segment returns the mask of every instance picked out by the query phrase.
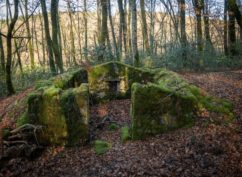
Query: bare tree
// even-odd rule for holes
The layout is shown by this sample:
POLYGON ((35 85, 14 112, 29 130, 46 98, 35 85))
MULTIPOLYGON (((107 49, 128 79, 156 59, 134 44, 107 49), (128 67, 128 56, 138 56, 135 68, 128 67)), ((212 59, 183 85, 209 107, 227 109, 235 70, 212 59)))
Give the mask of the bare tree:
POLYGON ((104 60, 104 55, 106 47, 105 42, 106 44, 108 33, 107 22, 108 10, 107 6, 108 2, 107 0, 101 0, 102 13, 101 30, 99 36, 100 50, 101 54, 99 56, 99 60, 104 60))
POLYGON ((58 70, 59 68, 60 73, 63 73, 64 69, 63 68, 63 63, 60 48, 61 42, 58 38, 60 34, 59 25, 58 10, 59 4, 59 0, 51 0, 51 15, 52 33, 52 45, 55 58, 55 60, 58 70))
POLYGON ((45 38, 46 37, 47 48, 49 59, 49 61, 50 69, 53 75, 56 74, 56 69, 54 59, 53 52, 52 41, 50 36, 49 23, 47 10, 45 0, 40 0, 41 5, 42 9, 42 13, 44 22, 45 38))
POLYGON ((150 54, 150 49, 148 35, 147 28, 146 15, 145 6, 145 2, 144 0, 140 0, 141 14, 142 23, 141 21, 142 26, 142 30, 143 38, 145 49, 148 54, 150 54))
MULTIPOLYGON (((15 92, 12 81, 12 74, 11 70, 12 62, 12 34, 16 23, 18 19, 18 15, 19 13, 18 8, 19 4, 19 0, 14 0, 14 14, 13 18, 12 18, 8 28, 7 35, 6 40, 7 38, 7 55, 6 72, 6 82, 8 93, 8 95, 11 95, 15 93, 15 92)), ((8 6, 9 6, 9 1, 8 4, 7 2, 8 6)))

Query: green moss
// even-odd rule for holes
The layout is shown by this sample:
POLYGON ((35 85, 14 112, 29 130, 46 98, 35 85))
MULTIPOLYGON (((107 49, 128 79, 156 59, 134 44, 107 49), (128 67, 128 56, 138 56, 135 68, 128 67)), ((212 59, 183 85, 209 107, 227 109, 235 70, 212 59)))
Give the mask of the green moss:
POLYGON ((103 100, 118 99, 129 98, 131 94, 131 86, 134 82, 145 83, 150 82, 153 78, 154 74, 150 71, 144 70, 127 65, 123 64, 119 62, 109 62, 104 64, 93 67, 91 71, 89 71, 88 76, 89 85, 92 96, 96 102, 102 102, 103 100), (117 93, 111 93, 109 87, 108 81, 113 80, 117 80, 115 79, 119 79, 120 91, 117 93))
POLYGON ((131 139, 130 131, 128 126, 124 126, 126 127, 122 127, 121 132, 121 140, 123 143, 130 139, 131 139))
POLYGON ((41 137, 42 142, 44 143, 51 144, 64 145, 66 144, 66 140, 68 135, 66 122, 65 117, 60 104, 60 97, 61 91, 59 88, 51 87, 45 90, 44 91, 42 97, 42 101, 40 105, 39 122, 39 123, 45 127, 43 133, 41 137))
POLYGON ((39 124, 41 110, 42 98, 42 91, 36 91, 28 95, 28 108, 26 117, 27 115, 29 122, 29 123, 34 124, 39 124))
POLYGON ((82 141, 83 142, 87 141, 88 133, 88 127, 89 113, 88 92, 88 88, 84 85, 83 85, 79 87, 79 88, 66 90, 62 95, 61 98, 61 103, 62 109, 64 113, 68 131, 68 145, 72 146, 76 145, 82 141))
POLYGON ((51 80, 39 80, 41 81, 37 81, 35 84, 35 89, 45 88, 51 86, 53 84, 51 80))
POLYGON ((140 85, 142 84, 133 84, 132 89, 132 139, 142 139, 147 136, 152 135, 174 129, 193 124, 194 120, 194 107, 195 103, 193 97, 184 97, 179 94, 177 94, 171 90, 171 92, 168 88, 164 88, 154 84, 140 85), (145 105, 143 103, 145 99, 145 105))
POLYGON ((17 119, 16 123, 16 127, 19 127, 25 124, 31 123, 31 120, 30 120, 28 115, 27 112, 25 112, 17 119))
POLYGON ((100 140, 96 140, 94 143, 94 147, 96 154, 101 155, 107 152, 112 146, 112 144, 105 141, 100 140))
POLYGON ((118 129, 119 127, 117 124, 113 123, 111 123, 108 127, 108 128, 110 131, 114 131, 118 129))
POLYGON ((81 84, 81 86, 80 87, 73 90, 75 94, 75 99, 77 104, 78 104, 80 111, 81 114, 83 118, 83 123, 87 125, 88 125, 89 121, 90 114, 89 113, 89 104, 90 106, 89 99, 89 89, 88 84, 81 84))
POLYGON ((197 87, 190 84, 184 79, 177 74, 173 72, 162 69, 163 70, 156 70, 151 73, 155 73, 154 80, 153 84, 148 84, 144 85, 138 84, 133 84, 132 89, 132 139, 140 139, 144 138, 149 135, 160 133, 165 131, 174 129, 182 127, 189 127, 193 126, 194 122, 194 117, 199 110, 204 108, 210 111, 220 113, 226 116, 230 121, 233 116, 231 104, 224 100, 218 99, 205 94, 197 87))

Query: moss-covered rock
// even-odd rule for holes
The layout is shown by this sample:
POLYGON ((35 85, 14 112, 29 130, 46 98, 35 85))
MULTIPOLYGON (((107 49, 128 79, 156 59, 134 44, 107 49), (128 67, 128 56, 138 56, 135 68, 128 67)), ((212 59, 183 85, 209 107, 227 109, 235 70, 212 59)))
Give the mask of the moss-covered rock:
POLYGON ((89 106, 89 97, 88 88, 87 84, 82 84, 80 87, 63 90, 54 86, 48 87, 40 91, 33 93, 29 95, 28 104, 28 114, 24 117, 28 116, 23 120, 29 120, 29 123, 43 125, 44 129, 39 135, 40 141, 42 144, 59 145, 75 145, 81 142, 80 140, 84 142, 88 137, 89 106))
POLYGON ((139 84, 133 84, 132 89, 132 139, 142 139, 149 135, 152 135, 164 132, 168 130, 178 128, 184 126, 193 125, 194 121, 193 115, 196 101, 194 97, 190 96, 183 96, 171 90, 165 88, 158 85, 152 84, 143 85, 139 84))
POLYGON ((90 89, 90 93, 97 99, 99 100, 113 98, 128 98, 130 97, 131 89, 131 85, 135 82, 142 83, 146 83, 152 81, 153 77, 153 73, 148 71, 137 68, 118 62, 109 62, 104 64, 95 66, 88 72, 88 81, 90 89), (118 82, 118 84, 117 93, 112 93, 112 89, 111 91, 109 83, 111 82, 118 82))
POLYGON ((28 123, 44 125, 44 129, 40 137, 42 142, 54 145, 75 145, 81 142, 85 142, 88 136, 89 108, 89 88, 92 100, 101 101, 116 98, 132 98, 132 127, 129 131, 128 127, 122 131, 127 138, 131 132, 133 139, 141 139, 147 136, 182 127, 193 125, 196 112, 205 109, 227 115, 229 120, 233 117, 231 104, 224 100, 214 98, 204 93, 197 87, 190 84, 176 73, 162 69, 149 70, 137 68, 117 62, 109 62, 101 65, 95 66, 89 70, 81 69, 63 74, 45 81, 40 81, 36 83, 36 91, 29 95, 28 100, 28 112, 19 119, 19 124, 28 123))
POLYGON ((233 118, 232 107, 227 101, 215 98, 210 96, 202 91, 197 87, 188 83, 187 81, 174 72, 163 69, 155 71, 154 82, 144 85, 139 84, 135 83, 132 87, 132 139, 141 139, 146 137, 146 136, 163 132, 181 127, 193 125, 196 114, 198 112, 205 109, 222 114, 230 120, 233 118))
POLYGON ((65 73, 54 78, 53 81, 54 86, 58 88, 65 89, 76 87, 80 86, 81 83, 86 83, 88 82, 87 75, 87 71, 83 69, 78 69, 80 70, 65 73))
POLYGON ((18 124, 29 123, 34 124, 43 125, 44 129, 39 135, 40 141, 42 144, 61 145, 74 145, 78 144, 81 140, 86 141, 88 134, 89 108, 89 93, 87 84, 81 84, 88 82, 87 75, 87 71, 84 69, 78 69, 78 70, 70 72, 57 76, 47 80, 38 81, 35 86, 36 90, 28 96, 28 109, 27 113, 22 116, 18 119, 18 124))
POLYGON ((61 98, 61 103, 62 109, 64 112, 66 122, 68 131, 68 145, 72 146, 77 144, 81 142, 85 143, 88 137, 88 132, 89 112, 89 92, 87 84, 82 84, 80 87, 73 89, 66 90, 62 95, 61 98))
POLYGON ((40 109, 38 122, 39 124, 44 126, 44 129, 41 136, 41 143, 64 145, 66 144, 67 136, 68 136, 66 120, 65 121, 65 116, 60 103, 61 93, 61 89, 59 88, 54 87, 50 87, 46 89, 45 89, 42 96, 42 100, 40 104, 40 109))

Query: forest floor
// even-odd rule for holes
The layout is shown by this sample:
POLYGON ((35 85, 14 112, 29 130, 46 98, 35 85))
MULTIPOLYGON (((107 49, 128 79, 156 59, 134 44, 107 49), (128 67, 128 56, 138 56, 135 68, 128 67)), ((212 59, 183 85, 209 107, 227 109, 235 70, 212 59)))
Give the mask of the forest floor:
MULTIPOLYGON (((215 96, 228 99, 234 104, 236 116, 236 120, 229 124, 217 121, 216 119, 220 120, 219 116, 207 113, 197 118, 196 125, 191 128, 185 128, 148 138, 143 141, 129 141, 122 143, 120 137, 122 127, 130 124, 131 119, 129 115, 131 100, 115 100, 105 104, 93 106, 91 109, 91 115, 96 124, 102 122, 103 118, 109 117, 111 120, 116 122, 119 128, 112 131, 108 129, 108 123, 105 123, 103 127, 95 130, 94 135, 95 139, 104 140, 112 144, 112 146, 105 154, 101 155, 96 154, 91 144, 83 147, 65 148, 61 147, 49 148, 37 159, 33 160, 28 160, 24 158, 18 158, 10 160, 0 172, 0 176, 82 176, 185 176, 201 176, 242 177, 242 77, 242 71, 232 71, 228 72, 220 72, 203 74, 191 73, 181 73, 188 81, 200 87, 215 96)), ((11 104, 24 97, 31 89, 9 98, 0 101, 0 115, 5 115, 2 122, 14 127, 14 120, 7 122, 7 111, 11 111, 14 115, 11 104)))

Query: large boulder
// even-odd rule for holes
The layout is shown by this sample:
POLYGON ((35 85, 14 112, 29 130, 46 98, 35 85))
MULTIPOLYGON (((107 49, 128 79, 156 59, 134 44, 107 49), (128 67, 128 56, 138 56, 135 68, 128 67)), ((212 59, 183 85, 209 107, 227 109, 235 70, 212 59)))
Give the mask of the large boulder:
POLYGON ((89 92, 87 84, 81 84, 81 86, 76 88, 71 88, 66 90, 62 90, 53 86, 40 90, 35 93, 32 93, 29 97, 28 103, 29 103, 27 116, 29 116, 30 123, 38 124, 43 126, 43 130, 38 135, 39 140, 41 144, 56 145, 74 145, 78 144, 87 140, 88 136, 89 107, 89 92))
POLYGON ((176 73, 162 69, 155 71, 154 82, 144 85, 136 83, 132 85, 132 98, 131 96, 132 104, 132 139, 142 139, 148 136, 183 127, 192 126, 194 123, 196 114, 201 110, 205 109, 219 113, 225 114, 230 120, 233 117, 231 105, 227 101, 211 97, 195 86, 190 84, 176 73))
POLYGON ((23 121, 29 123, 41 125, 43 126, 43 131, 39 132, 37 137, 41 144, 56 145, 74 145, 85 141, 88 137, 89 106, 89 91, 87 83, 87 71, 84 69, 78 69, 78 70, 69 72, 47 80, 38 81, 35 86, 36 90, 28 96, 28 111, 24 116, 27 121, 23 121))

